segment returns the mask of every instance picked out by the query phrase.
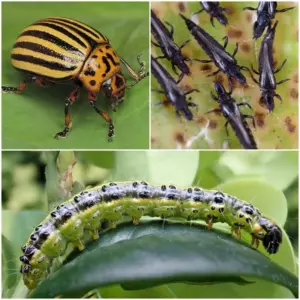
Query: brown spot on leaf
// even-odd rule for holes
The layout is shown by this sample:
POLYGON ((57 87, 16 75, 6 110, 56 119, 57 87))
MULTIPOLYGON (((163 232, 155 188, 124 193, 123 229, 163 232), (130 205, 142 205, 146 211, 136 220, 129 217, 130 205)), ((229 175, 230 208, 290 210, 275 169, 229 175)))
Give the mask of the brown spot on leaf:
POLYGON ((297 90, 294 88, 293 87, 290 91, 290 96, 295 99, 298 100, 298 90, 297 90))
POLYGON ((243 34, 243 32, 241 30, 237 29, 231 29, 233 28, 229 29, 228 33, 228 37, 231 38, 241 38, 243 34))
POLYGON ((205 125, 207 121, 207 119, 203 116, 199 116, 201 117, 196 117, 195 120, 196 123, 201 125, 205 125))
POLYGON ((296 130, 296 125, 292 123, 292 119, 288 116, 287 116, 284 121, 285 121, 285 124, 287 129, 290 133, 294 133, 296 130))
POLYGON ((211 71, 212 70, 212 66, 209 64, 205 64, 200 67, 201 71, 211 71))
POLYGON ((246 15, 246 19, 248 23, 252 23, 252 13, 248 12, 246 15))
POLYGON ((151 144, 154 145, 152 144, 156 143, 156 139, 153 137, 151 137, 151 144))
POLYGON ((186 7, 184 2, 179 2, 178 5, 178 7, 181 12, 185 12, 186 11, 186 7))
POLYGON ((266 114, 258 112, 255 112, 255 113, 254 117, 256 122, 255 122, 258 127, 264 127, 265 124, 265 120, 266 114))
POLYGON ((241 44, 241 49, 242 51, 247 53, 251 51, 251 47, 249 43, 245 42, 241 44))
POLYGON ((218 122, 215 120, 210 120, 209 124, 208 128, 209 126, 209 129, 213 129, 217 128, 218 122))
POLYGON ((298 72, 297 74, 293 76, 293 81, 296 83, 300 82, 299 81, 298 76, 298 72))
POLYGON ((224 77, 223 76, 219 74, 219 75, 216 76, 216 81, 222 83, 224 82, 224 77))
POLYGON ((185 140, 184 135, 182 132, 176 132, 175 135, 175 139, 178 143, 183 144, 185 144, 185 140))

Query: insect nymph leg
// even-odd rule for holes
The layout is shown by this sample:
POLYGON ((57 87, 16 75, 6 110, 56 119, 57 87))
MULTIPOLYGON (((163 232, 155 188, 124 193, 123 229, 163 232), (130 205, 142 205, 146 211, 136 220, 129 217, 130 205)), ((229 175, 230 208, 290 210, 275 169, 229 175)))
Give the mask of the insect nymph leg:
POLYGON ((108 141, 112 141, 112 139, 114 135, 114 127, 113 122, 109 115, 104 112, 100 110, 95 106, 96 100, 96 94, 92 92, 89 92, 88 95, 88 97, 90 101, 90 105, 97 113, 103 117, 108 124, 109 126, 108 137, 108 141))
POLYGON ((76 87, 66 99, 65 102, 65 127, 63 131, 57 133, 55 136, 56 139, 63 138, 65 138, 70 130, 72 126, 71 115, 70 117, 69 108, 79 97, 80 93, 80 87, 76 87))

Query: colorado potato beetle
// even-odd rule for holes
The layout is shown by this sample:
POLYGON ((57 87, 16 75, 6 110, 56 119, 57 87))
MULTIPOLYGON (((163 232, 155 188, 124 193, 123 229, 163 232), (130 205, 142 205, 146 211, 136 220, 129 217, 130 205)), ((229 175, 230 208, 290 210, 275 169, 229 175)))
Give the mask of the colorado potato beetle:
POLYGON ((16 69, 25 73, 28 77, 17 87, 2 87, 2 91, 6 93, 21 93, 26 87, 27 83, 32 82, 40 86, 44 86, 48 83, 62 83, 70 81, 74 81, 76 86, 65 101, 65 128, 56 134, 55 138, 65 138, 72 127, 72 123, 69 108, 79 97, 81 87, 84 86, 88 91, 88 97, 91 107, 99 114, 103 117, 109 126, 108 139, 111 140, 114 135, 114 126, 111 117, 106 113, 97 108, 96 103, 97 94, 103 89, 104 93, 110 100, 113 110, 115 110, 115 106, 122 102, 125 94, 125 89, 131 87, 150 74, 145 71, 145 63, 140 61, 138 55, 138 60, 140 64, 140 70, 137 72, 132 69, 126 61, 117 55, 108 38, 96 30, 89 26, 73 19, 61 17, 50 17, 36 22, 24 29, 17 39, 13 47, 11 54, 11 60, 12 64, 16 69), (126 80, 124 76, 121 72, 121 61, 135 80, 132 85, 126 87, 126 80))

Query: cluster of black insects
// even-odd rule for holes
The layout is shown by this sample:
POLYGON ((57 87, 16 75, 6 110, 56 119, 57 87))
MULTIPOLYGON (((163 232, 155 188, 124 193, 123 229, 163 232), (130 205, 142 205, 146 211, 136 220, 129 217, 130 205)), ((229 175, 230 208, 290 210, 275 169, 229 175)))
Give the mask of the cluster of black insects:
MULTIPOLYGON (((275 17, 276 13, 285 12, 294 8, 293 7, 277 10, 277 2, 259 2, 258 8, 245 7, 244 10, 253 10, 257 11, 257 19, 254 24, 253 29, 253 39, 260 38, 267 27, 266 33, 261 42, 259 57, 259 70, 256 72, 251 64, 252 71, 259 76, 259 82, 255 79, 251 71, 247 67, 239 65, 235 57, 238 51, 238 42, 232 55, 225 50, 228 43, 228 36, 224 37, 224 47, 211 36, 211 35, 198 25, 181 14, 179 14, 184 21, 188 29, 205 53, 209 56, 210 60, 191 59, 184 56, 181 50, 189 41, 189 40, 179 46, 174 42, 174 28, 170 23, 165 22, 170 28, 170 32, 166 27, 151 9, 151 33, 157 41, 151 44, 160 48, 164 56, 155 57, 151 56, 151 71, 163 90, 153 90, 153 91, 164 94, 167 98, 174 106, 178 116, 182 115, 188 120, 193 120, 193 115, 189 108, 198 106, 185 98, 190 93, 199 92, 196 88, 185 93, 178 85, 185 75, 190 75, 190 70, 186 62, 198 61, 204 63, 209 63, 213 62, 219 69, 208 76, 213 76, 221 71, 228 76, 230 89, 228 93, 220 82, 214 82, 214 87, 218 97, 211 93, 212 98, 218 102, 219 108, 208 112, 222 113, 227 120, 225 126, 226 132, 228 136, 227 126, 230 124, 241 144, 246 149, 257 149, 257 145, 250 129, 246 121, 246 117, 252 119, 254 128, 255 124, 253 116, 242 114, 239 109, 240 106, 247 106, 252 109, 249 103, 236 103, 232 96, 233 86, 232 80, 233 78, 242 85, 247 85, 246 79, 241 70, 249 72, 253 81, 259 85, 261 92, 261 100, 270 112, 274 110, 274 96, 282 101, 281 97, 276 92, 276 86, 290 79, 281 80, 280 82, 276 82, 275 73, 279 72, 286 63, 286 58, 283 62, 276 70, 274 69, 273 48, 273 42, 278 21, 277 20, 272 28, 271 22, 275 17), (162 58, 166 58, 171 62, 173 70, 177 75, 176 67, 182 72, 176 82, 172 75, 157 61, 162 58)), ((192 15, 205 11, 209 14, 212 25, 215 17, 222 24, 226 26, 229 23, 224 13, 231 10, 221 7, 219 2, 200 2, 202 8, 192 15)))

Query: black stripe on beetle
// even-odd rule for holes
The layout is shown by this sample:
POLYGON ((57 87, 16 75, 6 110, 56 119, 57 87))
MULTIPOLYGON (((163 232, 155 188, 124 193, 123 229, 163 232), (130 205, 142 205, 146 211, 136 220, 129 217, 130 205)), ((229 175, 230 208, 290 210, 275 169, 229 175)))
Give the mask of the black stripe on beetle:
POLYGON ((84 56, 84 54, 77 48, 64 41, 57 37, 53 35, 46 32, 41 31, 37 30, 28 30, 24 32, 19 36, 31 36, 39 38, 52 43, 58 46, 59 47, 71 52, 84 56))
POLYGON ((29 55, 13 54, 11 56, 14 60, 27 62, 45 67, 52 70, 64 71, 68 71, 75 70, 76 68, 76 66, 69 66, 60 64, 60 63, 48 61, 35 57, 29 55))

